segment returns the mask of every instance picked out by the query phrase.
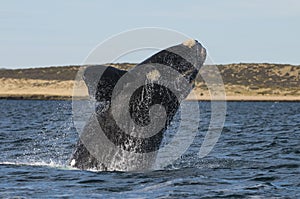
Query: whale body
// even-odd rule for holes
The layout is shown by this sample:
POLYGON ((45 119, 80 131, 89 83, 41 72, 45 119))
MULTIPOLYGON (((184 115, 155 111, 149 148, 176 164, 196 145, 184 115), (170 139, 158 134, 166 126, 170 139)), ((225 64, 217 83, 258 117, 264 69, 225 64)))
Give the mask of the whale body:
POLYGON ((126 171, 150 169, 153 165, 157 152, 160 148, 161 143, 165 132, 177 111, 180 105, 181 101, 187 97, 194 85, 194 81, 198 73, 206 58, 206 50, 197 40, 189 40, 181 44, 167 48, 155 54, 136 66, 132 70, 127 71, 108 66, 91 66, 85 69, 83 75, 83 79, 88 89, 89 95, 96 101, 95 110, 85 125, 69 162, 70 165, 79 169, 116 170, 126 171))

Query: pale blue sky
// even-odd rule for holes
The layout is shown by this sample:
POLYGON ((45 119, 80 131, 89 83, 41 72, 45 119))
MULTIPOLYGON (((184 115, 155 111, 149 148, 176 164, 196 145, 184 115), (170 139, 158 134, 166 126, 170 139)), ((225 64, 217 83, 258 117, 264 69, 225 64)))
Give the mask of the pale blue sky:
MULTIPOLYGON (((199 0, 189 1, 164 0, 158 1, 151 0, 105 1, 90 0, 40 1, 26 0, 28 1, 5 0, 0 2, 0 67, 13 68, 59 65, 81 64, 92 49, 98 44, 109 37, 120 32, 139 27, 159 27, 177 30, 201 41, 209 51, 210 56, 215 64, 226 63, 253 62, 262 62, 300 64, 300 1, 294 0, 211 0, 203 1, 199 0)), ((133 60, 127 60, 136 62, 143 60, 143 56, 133 60)))

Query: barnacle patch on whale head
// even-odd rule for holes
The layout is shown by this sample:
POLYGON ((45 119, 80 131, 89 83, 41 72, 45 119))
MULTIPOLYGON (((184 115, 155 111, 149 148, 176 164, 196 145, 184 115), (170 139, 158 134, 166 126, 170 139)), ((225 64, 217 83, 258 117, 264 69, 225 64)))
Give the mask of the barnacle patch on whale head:
POLYGON ((183 45, 188 47, 191 48, 196 44, 196 41, 193 39, 189 39, 187 40, 182 43, 183 45))
POLYGON ((148 80, 153 81, 157 81, 159 78, 161 76, 159 71, 155 69, 156 70, 153 70, 147 73, 146 76, 148 80))

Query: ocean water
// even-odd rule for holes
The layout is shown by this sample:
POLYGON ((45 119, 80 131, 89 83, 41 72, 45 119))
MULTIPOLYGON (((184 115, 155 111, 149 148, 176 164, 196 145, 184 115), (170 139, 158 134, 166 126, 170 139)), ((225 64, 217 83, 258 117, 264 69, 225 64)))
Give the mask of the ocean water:
MULTIPOLYGON (((292 102, 228 102, 226 119, 223 131, 217 143, 209 155, 203 158, 199 158, 197 153, 209 124, 211 113, 209 102, 188 102, 192 103, 199 103, 200 111, 200 121, 198 131, 194 141, 187 151, 177 161, 163 169, 144 172, 124 172, 112 171, 108 172, 92 171, 83 171, 71 168, 66 165, 76 143, 78 136, 72 120, 71 101, 0 100, 0 198, 185 198, 300 198, 300 103, 292 102)), ((190 130, 186 127, 185 132, 190 130)))

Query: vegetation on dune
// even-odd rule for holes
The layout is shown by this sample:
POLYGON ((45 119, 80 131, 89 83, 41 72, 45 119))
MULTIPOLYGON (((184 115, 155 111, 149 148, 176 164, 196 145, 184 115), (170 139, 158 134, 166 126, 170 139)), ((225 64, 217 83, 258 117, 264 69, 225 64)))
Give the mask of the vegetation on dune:
POLYGON ((218 65, 218 67, 221 73, 223 80, 225 84, 242 85, 248 86, 252 88, 263 87, 275 88, 282 87, 299 87, 300 83, 300 66, 287 65, 281 64, 265 64, 267 63, 259 64, 246 64, 242 63, 240 64, 218 65))
MULTIPOLYGON (((29 79, 50 80, 59 80, 61 81, 74 80, 78 71, 80 67, 79 65, 73 65, 71 66, 58 66, 38 68, 18 69, 1 69, 0 72, 0 78, 25 79, 29 79)), ((108 65, 125 70, 132 68, 135 64, 129 63, 113 63, 111 64, 106 64, 108 65)))

